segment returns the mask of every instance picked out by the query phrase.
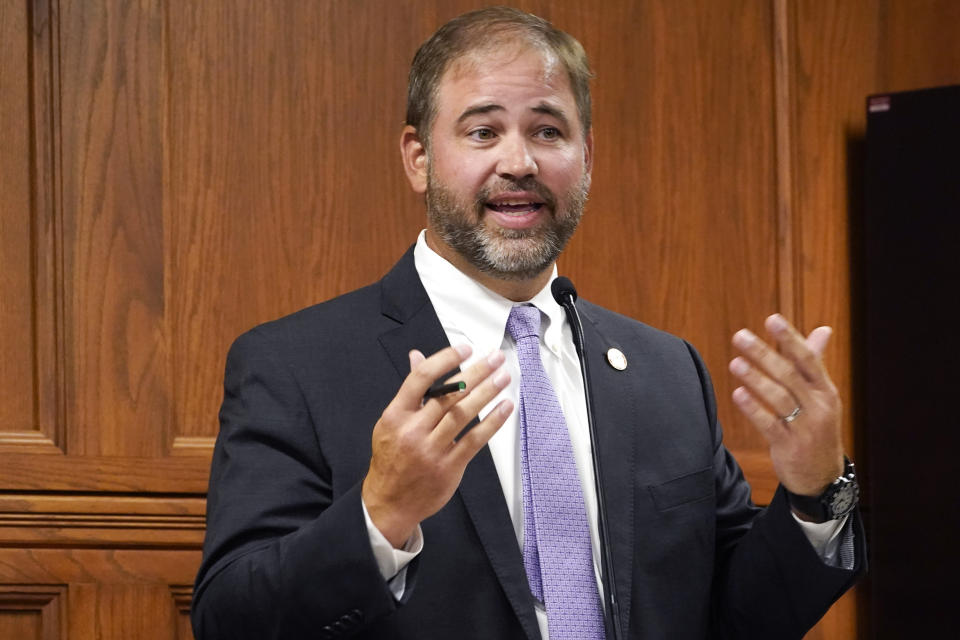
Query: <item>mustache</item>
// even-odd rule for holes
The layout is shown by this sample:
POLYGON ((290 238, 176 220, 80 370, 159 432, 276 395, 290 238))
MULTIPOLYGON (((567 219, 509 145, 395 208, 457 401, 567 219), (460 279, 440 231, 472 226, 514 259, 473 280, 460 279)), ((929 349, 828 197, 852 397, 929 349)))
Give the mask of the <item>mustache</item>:
POLYGON ((533 177, 529 176, 516 180, 501 179, 492 185, 483 187, 477 194, 475 202, 478 210, 482 209, 494 193, 498 194, 514 192, 528 192, 533 193, 545 204, 555 211, 556 198, 552 191, 533 177))

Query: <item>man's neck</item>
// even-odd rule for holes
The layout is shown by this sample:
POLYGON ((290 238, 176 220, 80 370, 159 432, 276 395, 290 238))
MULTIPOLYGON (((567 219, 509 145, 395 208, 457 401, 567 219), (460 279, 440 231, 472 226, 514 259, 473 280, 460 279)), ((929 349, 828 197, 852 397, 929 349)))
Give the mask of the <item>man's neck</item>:
POLYGON ((522 302, 530 300, 548 283, 553 271, 553 263, 532 278, 522 279, 502 279, 481 271, 475 267, 459 253, 437 239, 433 232, 428 228, 425 235, 427 246, 463 273, 486 288, 514 302, 522 302))

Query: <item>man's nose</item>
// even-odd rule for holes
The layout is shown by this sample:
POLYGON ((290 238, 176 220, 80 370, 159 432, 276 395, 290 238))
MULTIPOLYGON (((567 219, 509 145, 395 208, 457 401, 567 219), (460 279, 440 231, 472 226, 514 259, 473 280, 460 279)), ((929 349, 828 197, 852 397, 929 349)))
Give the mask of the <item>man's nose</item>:
POLYGON ((509 177, 518 179, 539 174, 537 162, 526 140, 518 136, 505 139, 501 145, 501 156, 498 163, 497 170, 498 175, 505 178, 509 177))

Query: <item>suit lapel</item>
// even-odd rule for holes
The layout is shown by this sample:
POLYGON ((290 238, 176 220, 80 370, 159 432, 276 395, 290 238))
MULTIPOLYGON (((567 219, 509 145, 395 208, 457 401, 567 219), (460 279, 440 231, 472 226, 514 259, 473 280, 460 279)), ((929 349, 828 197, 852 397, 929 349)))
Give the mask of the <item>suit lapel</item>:
POLYGON ((467 467, 459 489, 460 494, 495 573, 527 637, 533 640, 540 640, 540 635, 533 604, 533 600, 523 566, 523 559, 504 499, 502 489, 489 448, 484 447, 475 457, 467 467))
POLYGON ((629 634, 629 630, 634 544, 634 500, 635 456, 634 417, 638 414, 632 394, 624 394, 624 376, 630 375, 630 369, 619 371, 610 366, 605 355, 608 348, 621 346, 605 338, 598 329, 595 318, 580 306, 579 310, 583 320, 587 359, 591 380, 593 405, 597 432, 609 529, 608 534, 613 552, 612 556, 622 627, 625 634, 629 634))
MULTIPOLYGON (((485 446, 467 466, 458 491, 496 576, 524 630, 530 640, 539 640, 540 636, 520 550, 509 515, 501 486, 489 448, 485 446)), ((449 342, 416 271, 411 247, 381 282, 382 313, 399 323, 396 327, 382 334, 379 340, 402 379, 409 374, 409 350, 416 348, 428 355, 448 346, 449 342)))
POLYGON ((411 247, 381 282, 381 309, 383 314, 397 322, 398 326, 381 334, 379 339, 402 380, 410 373, 409 351, 416 348, 428 356, 450 345, 416 271, 411 247))

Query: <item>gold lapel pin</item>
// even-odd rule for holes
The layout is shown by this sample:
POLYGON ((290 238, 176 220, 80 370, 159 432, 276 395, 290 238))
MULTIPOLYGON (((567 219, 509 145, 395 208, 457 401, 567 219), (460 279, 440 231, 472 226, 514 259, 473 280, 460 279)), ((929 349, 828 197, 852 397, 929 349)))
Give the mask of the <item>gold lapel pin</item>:
POLYGON ((624 371, 627 367, 627 359, 623 352, 616 348, 609 348, 606 353, 606 358, 611 367, 619 371, 624 371))

